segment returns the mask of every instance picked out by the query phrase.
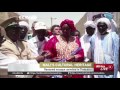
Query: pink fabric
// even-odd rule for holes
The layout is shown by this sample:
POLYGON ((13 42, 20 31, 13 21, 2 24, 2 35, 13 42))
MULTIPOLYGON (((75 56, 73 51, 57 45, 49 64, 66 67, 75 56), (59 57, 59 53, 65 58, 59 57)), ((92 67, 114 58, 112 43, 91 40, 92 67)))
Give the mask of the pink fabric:
POLYGON ((60 27, 61 27, 65 24, 67 24, 72 30, 73 31, 77 30, 76 29, 74 25, 74 24, 73 20, 65 19, 65 20, 61 22, 60 27))
MULTIPOLYGON (((52 58, 57 57, 56 44, 58 41, 57 37, 55 36, 49 40, 46 44, 44 48, 45 51, 49 51, 52 55, 51 54, 52 58)), ((84 59, 84 53, 82 48, 76 55, 79 57, 77 60, 78 61, 82 62, 84 59)), ((81 46, 81 42, 80 44, 79 38, 76 37, 76 42, 79 46, 80 48, 81 46)))
MULTIPOLYGON (((80 56, 77 61, 82 61, 80 62, 84 61, 84 53, 83 49, 81 50, 76 54, 80 56)), ((79 38, 77 36, 76 39, 76 43, 80 44, 79 45, 79 47, 81 47, 81 43, 79 38)))

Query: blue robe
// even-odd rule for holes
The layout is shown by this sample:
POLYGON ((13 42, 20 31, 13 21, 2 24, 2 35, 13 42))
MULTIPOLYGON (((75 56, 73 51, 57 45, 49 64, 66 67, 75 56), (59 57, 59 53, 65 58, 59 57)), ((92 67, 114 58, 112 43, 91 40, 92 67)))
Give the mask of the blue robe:
MULTIPOLYGON (((119 63, 119 37, 115 32, 111 32, 106 35, 101 35, 101 45, 103 49, 104 53, 106 53, 106 55, 104 57, 104 62, 103 60, 104 63, 102 64, 114 64, 114 75, 98 75, 99 78, 117 78, 117 74, 119 63), (110 43, 106 42, 110 39, 109 38, 110 34, 112 38, 111 39, 113 43, 112 44, 112 51, 110 52, 113 52, 113 56, 108 54, 108 44, 110 43)), ((95 42, 96 37, 94 34, 90 40, 91 48, 92 58, 91 58, 93 61, 94 63, 94 56, 95 42)))

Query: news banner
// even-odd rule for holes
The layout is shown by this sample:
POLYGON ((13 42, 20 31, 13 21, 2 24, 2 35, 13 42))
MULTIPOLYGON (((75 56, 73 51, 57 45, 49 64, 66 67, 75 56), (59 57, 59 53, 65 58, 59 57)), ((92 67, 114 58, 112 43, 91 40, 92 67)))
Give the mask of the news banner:
POLYGON ((9 64, 8 67, 8 74, 11 75, 69 75, 78 74, 91 75, 89 74, 96 75, 113 75, 114 73, 114 65, 112 64, 95 64, 91 62, 44 62, 38 63, 34 60, 29 61, 29 60, 19 60, 14 63, 9 64))

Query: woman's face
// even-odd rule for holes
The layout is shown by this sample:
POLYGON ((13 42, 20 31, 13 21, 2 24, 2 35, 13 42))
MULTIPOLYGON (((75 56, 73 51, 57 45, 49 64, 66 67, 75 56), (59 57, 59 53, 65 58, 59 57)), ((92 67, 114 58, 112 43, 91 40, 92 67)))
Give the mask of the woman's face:
POLYGON ((70 36, 71 35, 71 31, 70 27, 66 24, 64 24, 61 29, 62 30, 62 34, 65 36, 70 36))
POLYGON ((74 35, 75 36, 76 36, 80 38, 80 33, 79 32, 75 32, 74 35))

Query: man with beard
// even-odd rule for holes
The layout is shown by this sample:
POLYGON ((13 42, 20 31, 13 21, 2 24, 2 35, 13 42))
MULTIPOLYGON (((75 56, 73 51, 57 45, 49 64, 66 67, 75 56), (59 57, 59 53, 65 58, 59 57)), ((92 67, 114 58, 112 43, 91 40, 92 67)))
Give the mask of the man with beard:
POLYGON ((109 32, 110 29, 111 31, 111 23, 109 19, 105 18, 101 18, 97 21, 96 26, 97 24, 97 30, 95 36, 94 34, 90 41, 91 45, 91 51, 92 55, 91 59, 92 59, 94 63, 99 64, 113 64, 114 66, 114 75, 94 75, 95 78, 117 78, 118 67, 119 65, 118 66, 119 62, 118 60, 119 54, 119 36, 115 33, 117 32, 109 32))

